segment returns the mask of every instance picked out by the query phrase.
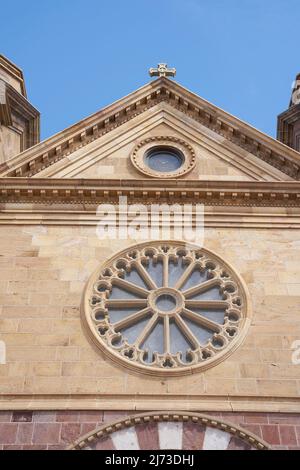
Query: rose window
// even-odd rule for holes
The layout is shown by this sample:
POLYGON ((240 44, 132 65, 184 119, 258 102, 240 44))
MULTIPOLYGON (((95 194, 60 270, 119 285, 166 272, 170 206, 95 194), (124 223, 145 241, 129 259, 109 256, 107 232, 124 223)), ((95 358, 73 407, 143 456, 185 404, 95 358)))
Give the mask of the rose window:
POLYGON ((138 368, 146 373, 165 374, 189 373, 195 368, 205 368, 227 356, 241 342, 245 328, 249 321, 249 302, 244 283, 228 264, 208 250, 187 246, 180 242, 157 242, 150 245, 145 243, 129 248, 110 259, 90 280, 86 291, 83 305, 84 316, 90 332, 97 345, 114 360, 121 361, 130 368, 138 368))

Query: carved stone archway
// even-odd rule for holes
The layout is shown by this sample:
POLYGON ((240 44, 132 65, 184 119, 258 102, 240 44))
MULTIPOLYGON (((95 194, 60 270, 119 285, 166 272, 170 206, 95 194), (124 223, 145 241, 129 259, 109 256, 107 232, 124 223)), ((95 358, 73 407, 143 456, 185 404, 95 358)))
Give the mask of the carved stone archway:
POLYGON ((171 449, 194 450, 269 450, 269 445, 261 439, 250 432, 231 423, 202 414, 191 412, 152 412, 134 415, 98 428, 75 441, 68 449, 74 450, 150 450, 171 449))

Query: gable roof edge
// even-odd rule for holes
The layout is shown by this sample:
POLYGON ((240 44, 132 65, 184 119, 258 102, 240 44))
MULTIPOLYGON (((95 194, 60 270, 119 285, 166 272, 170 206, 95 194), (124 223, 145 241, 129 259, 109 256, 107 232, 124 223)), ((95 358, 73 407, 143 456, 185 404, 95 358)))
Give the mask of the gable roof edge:
POLYGON ((300 153, 294 150, 226 112, 176 83, 164 77, 160 77, 123 98, 41 143, 17 156, 0 166, 0 176, 30 177, 66 156, 128 121, 161 101, 167 101, 170 105, 229 140, 296 180, 300 179, 300 153))

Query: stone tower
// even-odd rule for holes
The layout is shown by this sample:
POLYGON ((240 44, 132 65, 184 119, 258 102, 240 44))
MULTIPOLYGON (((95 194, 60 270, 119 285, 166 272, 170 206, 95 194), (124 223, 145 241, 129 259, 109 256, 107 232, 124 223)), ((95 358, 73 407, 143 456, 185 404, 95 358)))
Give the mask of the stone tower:
POLYGON ((28 102, 26 91, 24 77, 22 71, 5 57, 0 54, 0 164, 2 164, 14 156, 38 143, 40 139, 40 113, 28 102))
POLYGON ((299 152, 300 150, 300 72, 297 76, 293 86, 292 96, 290 101, 289 108, 284 112, 278 116, 278 127, 277 136, 278 140, 291 147, 299 152))

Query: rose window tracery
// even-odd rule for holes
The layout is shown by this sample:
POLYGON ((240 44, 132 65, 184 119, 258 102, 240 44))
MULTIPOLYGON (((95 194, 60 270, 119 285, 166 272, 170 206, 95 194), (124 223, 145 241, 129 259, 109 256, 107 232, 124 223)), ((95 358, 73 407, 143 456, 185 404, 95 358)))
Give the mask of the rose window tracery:
POLYGON ((145 373, 166 374, 188 373, 195 368, 206 368, 228 355, 239 343, 244 336, 245 328, 249 321, 249 300, 244 284, 231 267, 217 256, 207 250, 196 247, 187 247, 181 242, 157 242, 149 244, 145 243, 132 247, 113 257, 91 278, 86 290, 83 306, 84 317, 94 340, 99 347, 114 360, 121 361, 128 367, 142 369, 145 373))

